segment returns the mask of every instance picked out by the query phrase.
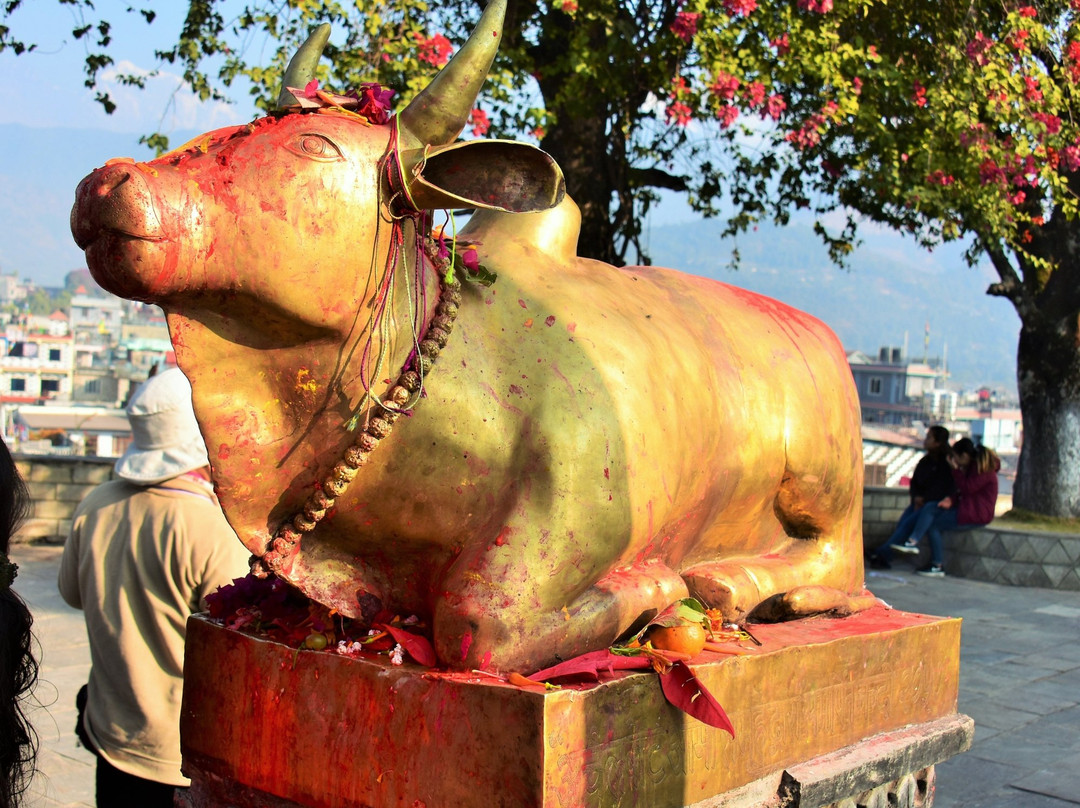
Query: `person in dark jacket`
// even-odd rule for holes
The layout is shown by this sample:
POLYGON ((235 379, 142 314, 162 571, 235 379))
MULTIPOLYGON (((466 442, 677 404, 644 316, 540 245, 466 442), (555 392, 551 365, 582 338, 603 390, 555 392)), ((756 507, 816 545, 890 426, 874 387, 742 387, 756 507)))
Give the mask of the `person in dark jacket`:
POLYGON ((983 446, 975 446, 969 438, 962 438, 955 443, 949 459, 956 489, 956 496, 943 499, 933 508, 933 518, 926 533, 931 549, 931 561, 925 566, 915 571, 919 574, 931 577, 943 577, 943 531, 969 529, 987 524, 994 518, 998 492, 998 475, 1001 465, 1000 460, 992 450, 983 446))
POLYGON ((949 429, 939 425, 929 427, 924 440, 925 455, 918 462, 912 476, 910 486, 910 503, 901 516, 894 531, 888 540, 868 555, 868 561, 871 567, 881 569, 890 569, 893 548, 902 552, 917 553, 919 542, 929 529, 936 513, 936 508, 926 508, 954 495, 955 485, 949 460, 949 429))

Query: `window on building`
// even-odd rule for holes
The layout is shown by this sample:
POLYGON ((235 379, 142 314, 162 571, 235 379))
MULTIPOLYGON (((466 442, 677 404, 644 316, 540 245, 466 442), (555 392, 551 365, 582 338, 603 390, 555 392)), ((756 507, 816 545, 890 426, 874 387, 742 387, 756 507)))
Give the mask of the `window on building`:
POLYGON ((89 394, 95 394, 100 393, 101 383, 99 379, 93 379, 85 382, 84 387, 84 391, 89 394))
POLYGON ((882 391, 882 377, 871 377, 869 380, 868 390, 870 395, 881 395, 882 391))
POLYGON ((11 392, 25 392, 26 388, 26 380, 21 378, 12 378, 10 381, 10 388, 11 392))
POLYGON ((49 361, 61 361, 61 350, 58 348, 50 348, 49 351, 49 361))
POLYGON ((60 391, 60 380, 56 379, 42 379, 41 384, 41 390, 42 394, 57 393, 60 391))
POLYGON ((8 352, 8 356, 12 357, 31 358, 38 356, 38 344, 30 342, 17 341, 11 343, 8 352))

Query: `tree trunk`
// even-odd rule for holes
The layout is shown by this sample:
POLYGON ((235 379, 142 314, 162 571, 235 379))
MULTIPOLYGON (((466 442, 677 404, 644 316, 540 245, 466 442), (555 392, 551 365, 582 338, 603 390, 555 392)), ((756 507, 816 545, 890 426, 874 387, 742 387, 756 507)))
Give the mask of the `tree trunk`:
POLYGON ((1025 324, 1021 332, 1018 353, 1018 387, 1023 420, 1023 441, 1014 493, 1014 506, 1047 515, 1063 517, 1080 517, 1080 348, 1077 313, 1054 322, 1044 318, 1037 324, 1025 324))
POLYGON ((611 213, 612 196, 615 190, 610 171, 605 117, 599 116, 588 119, 574 118, 565 123, 556 122, 542 140, 542 148, 553 156, 563 170, 566 180, 567 193, 580 207, 582 220, 578 249, 580 255, 618 265, 622 263, 616 248, 616 230, 611 213))

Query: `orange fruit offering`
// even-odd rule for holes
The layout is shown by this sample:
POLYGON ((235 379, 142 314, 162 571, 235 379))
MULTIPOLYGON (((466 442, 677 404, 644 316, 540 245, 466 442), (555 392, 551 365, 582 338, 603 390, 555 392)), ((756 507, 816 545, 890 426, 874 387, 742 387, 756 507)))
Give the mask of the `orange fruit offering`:
POLYGON ((649 631, 647 638, 655 649, 674 651, 687 654, 692 657, 697 655, 703 650, 707 637, 705 627, 699 623, 687 623, 671 627, 655 626, 649 631))

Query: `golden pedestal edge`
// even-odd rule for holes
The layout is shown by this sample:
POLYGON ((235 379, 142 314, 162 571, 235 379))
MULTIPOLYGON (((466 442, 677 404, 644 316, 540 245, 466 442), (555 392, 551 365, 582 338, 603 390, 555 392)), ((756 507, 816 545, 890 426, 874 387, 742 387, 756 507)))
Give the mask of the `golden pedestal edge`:
POLYGON ((196 808, 223 806, 353 806, 367 808, 576 808, 764 805, 763 793, 781 805, 817 808, 887 783, 897 783, 970 746, 972 722, 956 713, 960 622, 878 608, 846 619, 823 618, 754 627, 764 646, 745 656, 704 655, 692 668, 727 711, 737 731, 734 739, 679 712, 665 701, 654 673, 625 674, 603 684, 532 693, 479 675, 436 673, 317 652, 303 652, 223 628, 200 616, 189 621, 181 729, 185 771, 194 779, 187 803, 196 808))

